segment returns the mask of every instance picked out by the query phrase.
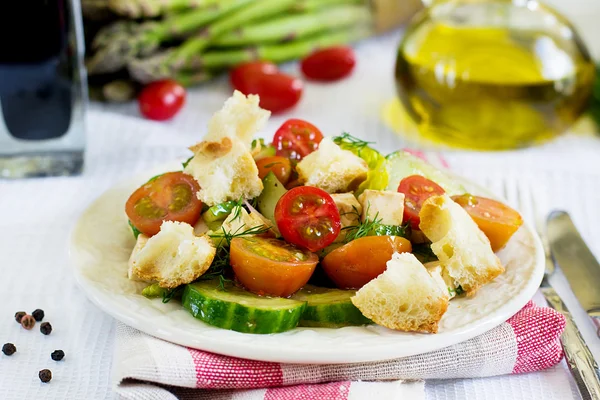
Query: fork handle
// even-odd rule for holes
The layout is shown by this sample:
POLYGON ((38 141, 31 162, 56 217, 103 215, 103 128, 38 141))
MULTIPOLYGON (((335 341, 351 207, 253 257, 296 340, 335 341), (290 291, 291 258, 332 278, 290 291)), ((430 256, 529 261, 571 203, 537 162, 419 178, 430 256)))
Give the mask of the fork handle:
POLYGON ((600 336, 600 310, 591 310, 593 311, 588 311, 588 314, 592 320, 596 328, 596 333, 599 338, 600 336))
POLYGON ((585 342, 570 313, 566 306, 556 292, 552 287, 545 287, 540 289, 551 307, 565 316, 566 320, 566 325, 561 339, 561 343, 569 369, 577 385, 581 395, 584 400, 600 400, 600 376, 597 363, 585 342))

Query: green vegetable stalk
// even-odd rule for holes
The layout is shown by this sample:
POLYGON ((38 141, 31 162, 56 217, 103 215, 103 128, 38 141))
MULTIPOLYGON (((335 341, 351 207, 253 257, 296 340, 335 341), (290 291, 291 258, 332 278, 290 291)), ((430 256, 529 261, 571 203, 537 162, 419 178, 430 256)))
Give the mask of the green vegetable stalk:
POLYGON ((295 40, 309 36, 316 33, 333 30, 344 27, 367 24, 370 19, 369 8, 362 6, 341 6, 323 9, 316 13, 291 15, 280 18, 260 22, 241 27, 221 36, 213 43, 215 46, 230 47, 265 44, 295 40))
MULTIPOLYGON (((304 57, 319 48, 350 43, 368 36, 371 34, 370 26, 349 27, 337 32, 327 32, 301 40, 280 44, 262 45, 240 49, 216 50, 210 50, 202 54, 195 55, 186 60, 184 65, 185 70, 192 71, 214 70, 232 67, 241 63, 258 60, 268 60, 276 63, 280 63, 304 57)), ((130 63, 128 69, 131 76, 139 82, 149 82, 155 80, 175 77, 177 73, 178 66, 170 64, 171 60, 167 57, 159 58, 153 57, 153 61, 145 60, 137 60, 130 63)))
POLYGON ((137 57, 146 57, 156 52, 162 43, 195 31, 212 22, 224 15, 252 1, 253 0, 222 0, 219 4, 210 7, 173 15, 161 21, 148 21, 141 23, 133 21, 118 21, 101 29, 94 38, 91 48, 95 53, 86 62, 87 70, 90 75, 113 72, 125 67, 128 62, 137 57))
POLYGON ((168 13, 197 8, 204 8, 219 3, 219 0, 105 0, 109 9, 118 15, 133 19, 148 18, 157 17, 168 13))

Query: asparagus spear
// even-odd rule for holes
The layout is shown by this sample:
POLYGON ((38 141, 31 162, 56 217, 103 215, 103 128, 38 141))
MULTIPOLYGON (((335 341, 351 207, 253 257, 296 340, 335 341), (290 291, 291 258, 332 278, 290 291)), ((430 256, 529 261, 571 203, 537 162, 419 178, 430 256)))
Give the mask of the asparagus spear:
MULTIPOLYGON (((241 63, 256 60, 267 60, 279 63, 303 57, 317 49, 352 42, 368 36, 372 33, 370 24, 357 26, 353 26, 336 32, 324 32, 315 36, 282 44, 274 44, 228 50, 213 50, 192 57, 186 61, 186 71, 201 71, 221 69, 231 67, 241 63)), ((154 66, 147 63, 130 63, 128 69, 131 77, 135 80, 143 83, 166 78, 176 78, 178 72, 177 68, 173 68, 168 64, 169 60, 154 58, 154 66)))
POLYGON ((104 100, 111 102, 126 102, 135 98, 137 90, 136 84, 128 80, 119 79, 108 83, 102 86, 102 93, 104 100))
POLYGON ((297 0, 257 0, 233 12, 209 25, 194 37, 188 39, 180 46, 157 54, 150 57, 133 59, 128 64, 128 68, 133 77, 145 82, 150 76, 156 78, 173 76, 179 72, 187 69, 186 63, 196 55, 201 53, 210 43, 214 38, 247 22, 262 18, 266 18, 288 10, 297 0))
POLYGON ((219 0, 102 0, 108 3, 108 7, 115 13, 122 16, 133 19, 148 18, 157 17, 169 12, 179 11, 196 8, 203 8, 209 5, 213 5, 219 2, 219 0))
POLYGON ((254 0, 223 0, 218 4, 181 14, 176 14, 162 21, 150 21, 139 23, 132 21, 119 21, 102 29, 95 37, 91 47, 95 52, 87 62, 88 74, 96 74, 113 72, 122 68, 132 59, 136 57, 146 57, 156 51, 162 43, 198 29, 205 25, 242 6, 254 0))
POLYGON ((244 46, 277 42, 282 42, 302 38, 320 32, 357 24, 364 24, 371 18, 368 8, 363 6, 339 6, 321 10, 314 14, 303 14, 293 15, 248 26, 242 27, 221 36, 213 44, 217 46, 244 46))
POLYGON ((299 0, 292 9, 291 11, 304 12, 311 12, 334 5, 366 5, 371 1, 367 0, 299 0))

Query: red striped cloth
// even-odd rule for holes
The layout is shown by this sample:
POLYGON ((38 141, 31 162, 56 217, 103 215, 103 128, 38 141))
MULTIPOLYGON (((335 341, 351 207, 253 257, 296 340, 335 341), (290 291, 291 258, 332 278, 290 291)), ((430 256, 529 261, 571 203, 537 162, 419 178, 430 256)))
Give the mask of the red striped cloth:
POLYGON ((562 359, 562 351, 559 339, 566 323, 563 315, 551 309, 535 306, 531 301, 522 310, 502 324, 488 332, 465 342, 440 350, 420 355, 385 361, 353 364, 317 365, 284 364, 240 359, 183 347, 154 338, 122 324, 117 328, 117 343, 113 371, 117 392, 125 399, 290 399, 294 400, 320 398, 338 400, 358 398, 352 393, 380 393, 380 398, 395 398, 405 391, 415 391, 415 385, 397 383, 404 380, 467 378, 531 372, 551 367, 562 359))

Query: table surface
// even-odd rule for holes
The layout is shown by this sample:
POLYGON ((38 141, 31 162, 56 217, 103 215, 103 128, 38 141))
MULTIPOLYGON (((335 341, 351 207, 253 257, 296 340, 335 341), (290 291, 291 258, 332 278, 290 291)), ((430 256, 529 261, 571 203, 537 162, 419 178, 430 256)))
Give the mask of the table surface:
MULTIPOLYGON (((0 399, 113 399, 110 370, 114 345, 115 321, 92 305, 76 285, 71 274, 67 251, 68 236, 76 218, 95 197, 115 183, 144 171, 152 166, 186 156, 186 147, 202 137, 208 118, 231 93, 225 80, 218 80, 191 91, 185 110, 172 121, 162 124, 145 121, 138 117, 135 104, 116 106, 94 104, 88 117, 88 147, 85 173, 79 177, 0 182, 0 209, 8 211, 0 221, 0 267, 4 271, 2 287, 4 295, 0 308, 0 343, 11 342, 17 344, 18 352, 12 357, 0 356, 0 399), (21 310, 30 312, 36 308, 43 308, 54 329, 50 336, 41 335, 37 327, 28 333, 12 320, 14 312, 21 310), (55 373, 52 382, 46 385, 40 383, 36 372, 48 367, 55 373), (62 348, 67 355, 60 364, 50 360, 50 352, 62 348)), ((600 257, 600 158, 600 138, 584 134, 571 134, 540 148, 495 154, 453 152, 446 156, 453 170, 500 193, 508 181, 530 186, 544 213, 553 208, 565 208, 571 212, 584 237, 600 257)), ((360 44, 358 48, 359 62, 354 75, 343 83, 326 85, 307 84, 301 104, 292 112, 271 119, 263 135, 268 136, 287 118, 293 116, 310 120, 328 134, 337 134, 344 130, 363 138, 377 141, 379 148, 388 152, 406 144, 383 124, 380 117, 382 107, 395 96, 392 75, 394 52, 400 33, 396 32, 360 44)), ((515 376, 430 382, 426 384, 426 399, 577 399, 571 376, 563 363, 547 371, 515 376)), ((600 56, 600 41, 591 42, 595 23, 600 15, 600 4, 593 0, 579 0, 569 7, 559 0, 554 0, 582 29, 596 56, 600 56)), ((559 270, 552 282, 571 310, 594 355, 600 360, 600 343, 591 324, 570 290, 559 270)), ((298 66, 291 64, 283 67, 295 73, 298 66)))

